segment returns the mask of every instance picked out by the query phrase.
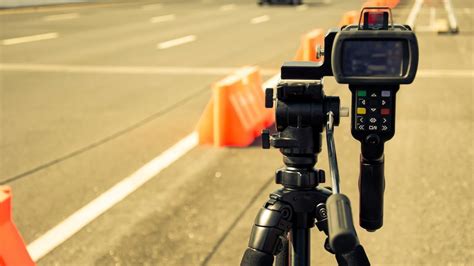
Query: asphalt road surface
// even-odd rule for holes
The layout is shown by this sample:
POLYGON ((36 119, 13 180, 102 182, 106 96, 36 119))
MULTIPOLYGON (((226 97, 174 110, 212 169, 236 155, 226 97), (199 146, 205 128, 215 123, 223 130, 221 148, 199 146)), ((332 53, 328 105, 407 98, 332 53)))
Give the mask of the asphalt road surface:
MULTIPOLYGON (((266 79, 277 73, 282 62, 293 59, 302 34, 316 28, 328 29, 337 25, 344 12, 359 9, 363 1, 310 1, 303 7, 259 7, 251 0, 147 1, 103 1, 95 3, 0 11, 0 184, 11 185, 14 195, 14 219, 26 242, 30 243, 152 159, 192 132, 211 94, 210 85, 234 69, 246 65, 259 65, 266 79)), ((378 265, 471 265, 474 260, 473 185, 473 36, 474 8, 471 0, 454 0, 453 4, 460 31, 458 35, 438 34, 429 30, 433 22, 447 18, 441 1, 426 1, 418 16, 415 28, 419 27, 420 63, 418 77, 412 85, 402 86, 397 97, 397 134, 386 146, 385 226, 375 233, 368 233, 357 226, 359 237, 372 263, 378 265)), ((202 146, 193 149, 140 188, 41 259, 38 265, 237 265, 246 246, 254 217, 271 192, 279 187, 273 183, 273 172, 282 165, 281 156, 277 150, 262 150, 257 143, 247 148, 218 148, 202 146)), ((358 201, 357 187, 359 144, 350 136, 349 119, 345 119, 336 130, 336 142, 343 192, 351 198, 357 225, 358 201)), ((315 229, 312 233, 312 265, 336 265, 335 259, 322 248, 324 236, 315 229)), ((325 78, 326 95, 339 95, 344 106, 350 106, 350 93, 346 86, 337 84, 332 78, 325 78)), ((405 23, 414 1, 405 0, 393 11, 396 22, 405 23)), ((317 166, 328 170, 325 145, 317 166)))

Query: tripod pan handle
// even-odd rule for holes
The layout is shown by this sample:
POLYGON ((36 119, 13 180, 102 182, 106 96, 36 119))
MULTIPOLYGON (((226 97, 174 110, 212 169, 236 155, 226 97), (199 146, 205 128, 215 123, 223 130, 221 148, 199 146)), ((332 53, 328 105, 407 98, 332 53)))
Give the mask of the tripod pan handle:
POLYGON ((356 233, 353 223, 352 213, 349 198, 342 194, 333 194, 328 198, 326 203, 328 216, 329 243, 331 248, 336 254, 345 253, 353 250, 359 242, 356 233))

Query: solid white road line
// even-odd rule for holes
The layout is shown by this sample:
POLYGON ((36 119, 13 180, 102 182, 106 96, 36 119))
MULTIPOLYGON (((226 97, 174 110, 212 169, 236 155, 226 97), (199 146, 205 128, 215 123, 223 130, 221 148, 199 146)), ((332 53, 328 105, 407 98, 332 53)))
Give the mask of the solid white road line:
MULTIPOLYGON (((24 64, 4 63, 0 63, 0 71, 13 71, 36 72, 47 72, 70 73, 89 73, 112 74, 151 74, 180 75, 222 75, 231 74, 240 68, 224 67, 215 68, 211 67, 162 67, 158 66, 154 67, 140 66, 102 66, 80 65, 43 64, 24 64)), ((276 69, 261 69, 261 74, 266 75, 273 75, 279 71, 276 69)))
POLYGON ((474 69, 423 69, 417 71, 416 78, 420 77, 421 78, 474 78, 474 69))
POLYGON ((67 20, 79 18, 80 15, 77 13, 67 13, 65 14, 51 15, 43 17, 43 20, 46 21, 54 21, 67 20))
MULTIPOLYGON (((17 8, 10 8, 0 9, 0 16, 4 15, 19 14, 43 13, 57 12, 62 11, 73 11, 81 9, 87 9, 108 7, 115 6, 114 7, 127 5, 127 3, 98 3, 94 4, 89 2, 87 5, 71 3, 66 5, 57 5, 59 6, 52 5, 36 6, 17 8)), ((7 2, 4 0, 0 0, 0 3, 7 2)), ((78 2, 80 1, 75 1, 78 2)))
POLYGON ((308 10, 309 6, 308 8, 308 5, 304 4, 302 5, 300 5, 296 7, 296 10, 299 11, 303 11, 308 10))
POLYGON ((250 23, 253 24, 258 24, 269 21, 270 19, 271 18, 267 15, 263 15, 263 16, 256 17, 252 19, 251 19, 250 23))
MULTIPOLYGON (((188 75, 225 75, 230 74, 241 68, 225 67, 214 68, 210 67, 160 67, 132 66, 100 66, 80 65, 40 64, 26 64, 0 63, 0 71, 13 71, 36 72, 80 73, 109 74, 145 74, 188 75)), ((416 78, 470 78, 474 77, 474 69, 418 69, 416 78)), ((273 75, 279 71, 276 69, 261 69, 261 75, 273 75)))
POLYGON ((163 7, 163 5, 158 3, 159 4, 152 4, 144 5, 140 8, 143 10, 154 10, 159 9, 163 7))
POLYGON ((416 0, 411 10, 405 23, 405 24, 410 26, 413 30, 417 16, 424 2, 424 0, 416 0))
POLYGON ((168 15, 167 15, 152 17, 150 20, 151 23, 158 23, 170 21, 175 20, 176 18, 175 14, 170 14, 168 15))
MULTIPOLYGON (((74 213, 27 246, 28 251, 33 260, 37 261, 56 248, 99 216, 131 194, 181 157, 198 145, 198 132, 193 132, 164 152, 146 164, 131 175, 121 181, 92 201, 74 213)), ((262 85, 262 89, 273 87, 277 85, 280 74, 277 74, 262 85)))
POLYGON ((233 10, 237 7, 236 6, 235 4, 228 4, 221 6, 219 9, 222 11, 228 11, 233 10))
POLYGON ((173 163, 192 149, 198 145, 198 134, 193 132, 164 152, 143 166, 130 176, 124 179, 67 218, 27 246, 28 251, 34 261, 37 261, 62 243, 99 216, 129 195, 173 163))
POLYGON ((168 41, 160 43, 157 45, 157 49, 166 49, 177 46, 192 42, 196 40, 196 36, 194 35, 190 35, 186 36, 168 41))
POLYGON ((1 44, 4 45, 13 45, 18 44, 31 42, 43 40, 53 39, 58 37, 59 36, 58 33, 54 32, 50 33, 48 33, 36 35, 22 37, 7 39, 1 41, 1 44))
POLYGON ((430 13, 429 26, 432 30, 436 30, 436 9, 435 7, 431 7, 430 9, 430 13))
POLYGON ((456 30, 458 29, 458 25, 456 17, 454 13, 454 10, 452 6, 451 0, 443 0, 443 3, 448 16, 449 25, 451 30, 456 30))

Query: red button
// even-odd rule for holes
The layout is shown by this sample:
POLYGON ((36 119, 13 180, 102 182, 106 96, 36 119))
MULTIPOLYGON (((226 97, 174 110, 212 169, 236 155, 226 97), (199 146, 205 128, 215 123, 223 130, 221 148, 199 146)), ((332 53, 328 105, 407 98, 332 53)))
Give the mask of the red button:
POLYGON ((390 109, 384 108, 381 109, 381 114, 384 115, 389 115, 390 113, 390 109))

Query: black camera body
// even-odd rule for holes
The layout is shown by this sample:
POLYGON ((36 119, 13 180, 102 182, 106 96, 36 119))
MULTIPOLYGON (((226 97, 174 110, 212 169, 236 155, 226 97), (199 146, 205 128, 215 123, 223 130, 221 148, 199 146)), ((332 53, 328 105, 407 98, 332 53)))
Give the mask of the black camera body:
POLYGON ((399 89, 400 84, 410 84, 415 78, 418 66, 418 45, 416 37, 410 27, 405 25, 393 24, 390 8, 371 7, 361 10, 361 18, 358 25, 350 25, 337 29, 330 29, 324 39, 324 49, 319 49, 325 58, 322 62, 285 62, 281 69, 281 80, 321 80, 326 76, 334 76, 338 83, 348 84, 352 94, 351 123, 351 132, 354 138, 361 142, 360 173, 359 179, 360 201, 360 225, 369 231, 375 231, 383 226, 383 197, 385 185, 384 168, 384 143, 393 137, 395 132, 396 94, 399 89))
MULTIPOLYGON (((352 108, 351 131, 353 136, 364 144, 382 143, 392 138, 395 132, 395 96, 401 84, 408 84, 412 83, 416 75, 418 64, 418 45, 415 33, 408 26, 388 24, 390 10, 386 12, 369 12, 363 13, 364 23, 357 25, 350 25, 343 28, 335 37, 331 55, 331 65, 334 77, 338 83, 348 84, 352 94, 352 108)), ((376 154, 368 157, 377 157, 376 154)))
POLYGON ((403 25, 393 25, 393 27, 386 30, 360 30, 358 26, 352 25, 344 28, 337 34, 335 39, 331 57, 333 73, 337 83, 357 85, 391 85, 408 84, 412 83, 415 77, 418 63, 418 48, 416 36, 413 32, 403 25))
POLYGON ((342 28, 335 38, 331 56, 332 69, 335 78, 338 83, 355 85, 391 85, 410 84, 414 79, 416 74, 418 63, 418 46, 415 33, 407 26, 397 24, 389 23, 389 18, 391 18, 391 11, 379 11, 382 9, 370 7, 362 10, 363 24, 359 21, 359 25, 350 25, 342 28), (378 10, 373 12, 363 12, 372 9, 378 10))

